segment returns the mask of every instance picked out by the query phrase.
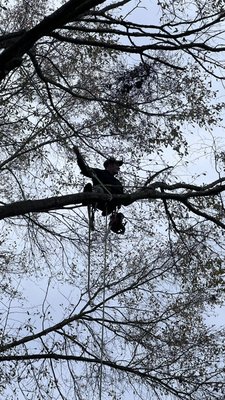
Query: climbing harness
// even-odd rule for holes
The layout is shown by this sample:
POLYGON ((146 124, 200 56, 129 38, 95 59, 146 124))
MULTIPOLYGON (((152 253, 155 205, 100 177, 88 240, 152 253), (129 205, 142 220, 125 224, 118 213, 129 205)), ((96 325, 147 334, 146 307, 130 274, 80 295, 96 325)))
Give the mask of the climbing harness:
MULTIPOLYGON (((124 234, 125 232, 125 227, 126 223, 123 222, 124 218, 125 218, 123 214, 120 212, 118 212, 118 207, 114 210, 112 210, 109 223, 109 229, 107 229, 107 233, 110 230, 117 234, 124 234)), ((100 205, 97 203, 93 204, 89 204, 84 200, 82 204, 87 205, 88 209, 88 213, 89 227, 91 231, 95 231, 94 221, 95 223, 95 213, 96 209, 100 209, 103 211, 101 215, 106 216, 108 215, 108 210, 110 214, 110 212, 107 208, 107 203, 105 203, 104 207, 97 207, 100 205)), ((84 193, 89 192, 90 194, 93 190, 91 183, 87 183, 89 184, 86 184, 83 191, 84 193)), ((95 190, 100 193, 102 193, 104 188, 100 187, 95 190)))

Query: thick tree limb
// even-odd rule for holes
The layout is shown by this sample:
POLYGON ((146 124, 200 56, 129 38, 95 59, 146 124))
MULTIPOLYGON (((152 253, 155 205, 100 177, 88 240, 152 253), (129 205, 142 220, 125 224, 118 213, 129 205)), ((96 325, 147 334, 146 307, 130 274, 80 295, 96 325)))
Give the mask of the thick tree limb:
POLYGON ((24 30, 14 32, 5 34, 1 36, 0 37, 0 48, 6 48, 10 46, 16 42, 14 41, 16 41, 24 35, 26 31, 24 30))
MULTIPOLYGON (((157 27, 134 24, 130 22, 112 19, 109 23, 118 24, 126 28, 126 31, 111 31, 123 36, 125 35, 132 36, 140 35, 144 37, 155 38, 156 42, 146 45, 138 46, 134 45, 130 46, 117 43, 104 43, 104 41, 94 41, 77 38, 68 38, 57 33, 53 33, 55 29, 63 28, 67 24, 79 19, 94 7, 105 2, 107 0, 70 0, 50 15, 45 17, 40 23, 28 31, 20 31, 5 35, 0 37, 0 48, 6 48, 0 55, 0 80, 4 79, 7 74, 21 64, 22 58, 34 45, 39 39, 45 36, 54 36, 57 40, 68 41, 77 45, 88 45, 109 48, 128 53, 135 53, 149 57, 148 51, 159 50, 169 51, 182 50, 186 51, 191 49, 199 51, 199 50, 211 52, 224 52, 225 48, 223 45, 213 46, 201 41, 179 42, 177 39, 202 32, 204 33, 209 27, 215 26, 224 19, 225 13, 214 14, 213 19, 199 26, 192 30, 188 29, 184 31, 174 34, 166 30, 167 25, 157 27), (127 33, 127 29, 139 29, 138 32, 131 32, 127 33), (153 32, 149 32, 150 27, 157 30, 153 32), (142 31, 145 27, 147 31, 142 31)), ((113 5, 107 6, 102 10, 100 14, 106 11, 123 5, 129 2, 129 0, 124 0, 113 5)), ((180 67, 176 66, 177 69, 183 69, 180 67)), ((109 22, 106 18, 105 23, 109 22)))
POLYGON ((50 34, 54 29, 61 27, 65 24, 75 20, 88 11, 93 7, 105 2, 105 0, 69 0, 62 6, 54 12, 45 18, 38 24, 33 28, 26 32, 16 41, 10 46, 3 51, 0 55, 0 80, 4 79, 8 72, 15 68, 18 64, 18 60, 22 60, 23 55, 32 48, 35 43, 41 38, 45 36, 50 34))
MULTIPOLYGON (((99 201, 103 202, 107 202, 111 200, 116 200, 123 205, 129 205, 139 200, 150 199, 172 200, 183 203, 185 205, 189 208, 190 206, 187 202, 188 199, 192 199, 198 197, 203 197, 216 196, 225 190, 225 184, 221 184, 224 180, 224 178, 208 185, 204 186, 198 186, 183 184, 168 185, 164 183, 157 182, 148 187, 130 194, 116 195, 93 193, 78 193, 35 200, 18 201, 10 204, 6 204, 0 207, 0 219, 3 219, 33 213, 47 212, 52 210, 61 209, 68 206, 77 205, 81 205, 83 201, 90 204, 95 203, 99 201), (182 192, 171 192, 176 189, 182 189, 182 192), (157 187, 161 190, 156 190, 157 187)), ((195 212, 193 207, 191 211, 195 212)), ((225 228, 224 223, 223 226, 225 228)))

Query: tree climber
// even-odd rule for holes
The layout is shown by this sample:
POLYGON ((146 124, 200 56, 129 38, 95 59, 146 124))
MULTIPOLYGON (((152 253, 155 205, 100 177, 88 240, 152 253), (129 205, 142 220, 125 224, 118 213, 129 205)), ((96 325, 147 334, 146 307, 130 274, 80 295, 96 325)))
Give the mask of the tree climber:
MULTIPOLYGON (((113 157, 109 157, 103 164, 105 169, 91 168, 87 165, 79 151, 78 147, 74 145, 73 149, 77 157, 77 162, 80 169, 83 175, 91 178, 93 183, 93 187, 89 182, 84 188, 84 192, 110 193, 113 194, 123 194, 123 188, 122 183, 114 176, 119 173, 120 167, 124 162, 121 160, 117 160, 113 157)), ((118 201, 113 199, 107 202, 102 202, 100 201, 95 204, 94 207, 102 211, 102 215, 105 216, 111 214, 110 225, 111 230, 117 233, 125 233, 125 225, 123 222, 124 217, 122 213, 118 213, 117 210, 121 205, 118 201)), ((83 202, 84 206, 88 203, 83 202)))

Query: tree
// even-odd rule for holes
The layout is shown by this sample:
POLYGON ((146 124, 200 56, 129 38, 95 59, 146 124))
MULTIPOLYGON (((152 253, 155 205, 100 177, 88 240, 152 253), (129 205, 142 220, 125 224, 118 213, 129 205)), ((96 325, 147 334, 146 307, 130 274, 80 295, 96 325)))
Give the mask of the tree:
POLYGON ((7 399, 91 398, 100 399, 148 398, 221 399, 224 393, 223 341, 225 329, 210 328, 204 318, 209 309, 224 303, 224 251, 223 240, 225 224, 223 199, 224 185, 224 149, 217 147, 217 139, 213 135, 215 126, 222 124, 221 113, 224 107, 218 96, 218 83, 223 77, 223 26, 225 13, 220 4, 200 1, 188 6, 186 2, 159 2, 155 7, 160 16, 150 24, 138 20, 138 14, 146 5, 144 1, 81 1, 53 2, 52 9, 46 0, 29 3, 24 0, 1 4, 0 64, 1 68, 1 159, 2 193, 0 215, 2 221, 1 244, 1 352, 0 359, 2 396, 7 399), (115 196, 123 203, 128 222, 125 236, 106 235, 108 221, 97 213, 95 233, 89 232, 86 209, 81 206, 83 200, 91 204, 99 200, 109 201, 109 194, 81 193, 84 181, 77 169, 72 145, 78 145, 90 165, 101 164, 109 154, 124 155, 126 169, 123 173, 125 194, 115 196), (190 145, 195 140, 197 128, 212 142, 214 171, 205 177, 192 175, 184 182, 181 176, 186 164, 193 156, 190 145))

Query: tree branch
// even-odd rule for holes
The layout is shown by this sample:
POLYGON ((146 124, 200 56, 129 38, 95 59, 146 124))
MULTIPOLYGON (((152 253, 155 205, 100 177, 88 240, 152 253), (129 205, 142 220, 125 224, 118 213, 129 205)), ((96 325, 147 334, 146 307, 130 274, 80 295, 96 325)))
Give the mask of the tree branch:
MULTIPOLYGON (((99 201, 104 202, 108 202, 113 199, 125 206, 139 200, 144 200, 155 199, 180 201, 184 204, 189 199, 199 197, 206 197, 218 195, 225 190, 225 185, 219 184, 215 184, 215 182, 223 182, 225 178, 220 179, 208 185, 202 186, 198 186, 183 184, 168 185, 164 183, 157 182, 150 185, 150 187, 139 190, 130 194, 117 195, 113 195, 98 193, 78 193, 35 200, 18 201, 10 204, 6 204, 0 207, 0 219, 23 215, 34 212, 47 212, 52 210, 61 209, 67 206, 76 205, 80 205, 84 202, 90 204, 95 203, 99 201), (171 193, 175 189, 183 189, 183 193, 171 193), (157 187, 161 190, 156 190, 157 187)), ((186 205, 189 209, 190 204, 186 203, 186 205)))
POLYGON ((32 48, 35 43, 41 38, 45 36, 50 34, 54 29, 61 27, 65 24, 75 20, 88 11, 93 7, 105 2, 107 0, 69 0, 62 6, 54 12, 45 18, 38 24, 33 28, 26 32, 16 41, 10 46, 6 49, 0 54, 0 80, 4 79, 8 72, 15 68, 15 60, 22 60, 23 55, 32 48))
POLYGON ((177 389, 175 389, 163 380, 155 376, 150 374, 147 368, 145 370, 131 367, 128 365, 121 365, 115 362, 106 360, 102 360, 97 357, 92 358, 90 357, 79 356, 57 353, 45 353, 41 354, 34 354, 8 355, 0 357, 0 362, 6 361, 39 360, 46 359, 54 360, 77 361, 90 363, 101 364, 107 366, 116 370, 122 371, 133 374, 137 376, 151 381, 155 383, 160 384, 160 386, 165 388, 168 392, 175 394, 179 398, 184 398, 180 396, 182 392, 177 389))

